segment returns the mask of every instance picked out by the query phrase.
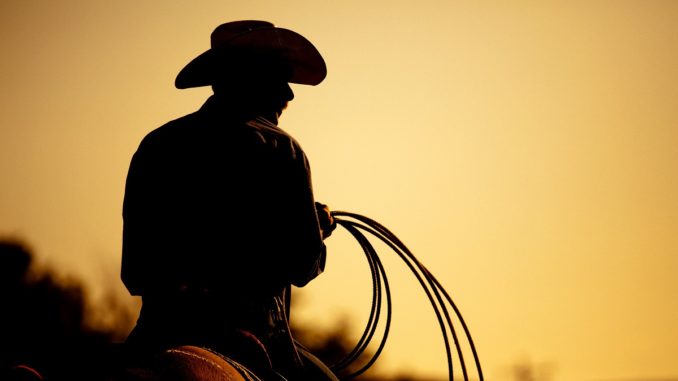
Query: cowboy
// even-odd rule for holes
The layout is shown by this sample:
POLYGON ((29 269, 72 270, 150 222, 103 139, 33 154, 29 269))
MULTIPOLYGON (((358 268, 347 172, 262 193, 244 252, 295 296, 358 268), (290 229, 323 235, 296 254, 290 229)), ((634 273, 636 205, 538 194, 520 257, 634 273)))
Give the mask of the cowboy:
POLYGON ((323 240, 330 235, 335 226, 326 206, 315 201, 307 158, 298 142, 278 126, 279 116, 294 97, 290 83, 316 86, 327 76, 325 62, 315 46, 300 34, 264 21, 249 20, 223 23, 211 33, 211 47, 187 64, 176 77, 175 86, 180 89, 211 86, 214 92, 198 111, 171 121, 151 132, 142 140, 131 161, 126 183, 123 212, 122 280, 131 294, 142 296, 142 308, 136 325, 125 344, 142 353, 153 353, 184 345, 208 348, 243 364, 264 379, 303 379, 312 358, 295 344, 290 334, 287 319, 290 285, 301 287, 323 272, 326 252, 323 240))

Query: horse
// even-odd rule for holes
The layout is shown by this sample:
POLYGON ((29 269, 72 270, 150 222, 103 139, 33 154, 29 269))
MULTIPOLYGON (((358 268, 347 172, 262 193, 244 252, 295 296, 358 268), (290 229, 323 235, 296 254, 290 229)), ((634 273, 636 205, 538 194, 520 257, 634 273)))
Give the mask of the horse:
MULTIPOLYGON (((259 373, 229 356, 224 355, 209 348, 192 345, 183 345, 164 350, 152 357, 149 362, 142 365, 122 367, 106 381, 288 381, 286 378, 272 369, 264 374, 259 373)), ((340 381, 332 371, 319 359, 303 348, 297 348, 304 363, 303 381, 340 381)))
MULTIPOLYGON (((63 380, 114 381, 292 381, 272 369, 255 369, 210 348, 194 345, 183 345, 171 347, 152 354, 141 355, 125 348, 124 344, 114 344, 105 351, 97 354, 106 356, 96 360, 83 359, 89 363, 83 364, 76 359, 71 366, 79 368, 63 374, 48 376, 49 372, 42 372, 37 368, 28 364, 19 364, 12 367, 2 378, 8 381, 59 381, 63 380)), ((303 374, 294 379, 306 381, 340 381, 332 371, 320 360, 302 347, 297 348, 303 363, 303 374)))

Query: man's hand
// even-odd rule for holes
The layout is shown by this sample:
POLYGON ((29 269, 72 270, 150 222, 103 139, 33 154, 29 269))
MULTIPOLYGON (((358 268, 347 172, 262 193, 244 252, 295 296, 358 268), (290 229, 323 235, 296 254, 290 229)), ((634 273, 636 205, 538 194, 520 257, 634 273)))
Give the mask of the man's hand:
POLYGON ((329 237, 332 233, 336 227, 336 223, 334 219, 331 215, 330 210, 327 205, 323 204, 319 202, 315 202, 316 211, 318 219, 322 234, 322 238, 325 239, 329 237))

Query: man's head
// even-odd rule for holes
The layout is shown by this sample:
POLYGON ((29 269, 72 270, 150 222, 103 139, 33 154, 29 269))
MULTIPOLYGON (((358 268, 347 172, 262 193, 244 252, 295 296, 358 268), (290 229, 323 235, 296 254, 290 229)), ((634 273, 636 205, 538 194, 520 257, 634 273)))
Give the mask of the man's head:
POLYGON ((268 81, 280 81, 310 85, 318 85, 326 77, 326 68, 324 60, 313 44, 301 35, 288 29, 279 28, 266 21, 247 20, 226 23, 217 27, 211 34, 211 48, 198 56, 182 69, 175 80, 176 87, 180 89, 212 85, 222 86, 223 84, 249 81, 256 84, 268 81))
POLYGON ((245 114, 250 114, 264 116, 272 122, 276 123, 282 113, 287 107, 289 101, 293 100, 294 94, 287 81, 278 79, 274 80, 236 80, 217 81, 212 86, 215 96, 220 103, 227 104, 245 114))

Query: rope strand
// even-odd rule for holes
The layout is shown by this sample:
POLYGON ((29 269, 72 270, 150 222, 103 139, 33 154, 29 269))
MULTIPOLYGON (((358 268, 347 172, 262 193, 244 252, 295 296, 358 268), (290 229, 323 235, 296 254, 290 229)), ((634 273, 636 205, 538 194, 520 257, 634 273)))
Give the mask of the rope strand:
POLYGON ((383 265, 370 241, 361 231, 367 232, 382 241, 400 257, 416 278, 423 289, 433 309, 441 329, 447 357, 449 380, 454 380, 453 356, 448 333, 452 336, 462 372, 465 381, 469 379, 460 341, 453 324, 453 319, 445 303, 449 304, 462 327, 467 341, 474 358, 476 370, 480 381, 484 379, 477 351, 469 330, 457 306, 448 293, 426 267, 421 264, 406 246, 388 229, 374 220, 358 214, 334 210, 331 214, 337 224, 347 230, 359 243, 367 259, 372 277, 372 302, 370 314, 363 334, 354 348, 343 360, 332 366, 335 371, 344 370, 357 361, 360 356, 364 353, 375 334, 381 315, 383 292, 386 297, 386 320, 381 340, 377 349, 368 362, 345 378, 350 379, 363 373, 374 364, 385 346, 391 324, 392 306, 390 290, 383 265))

